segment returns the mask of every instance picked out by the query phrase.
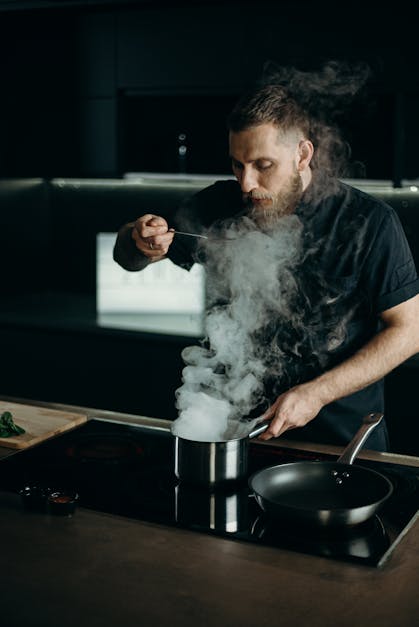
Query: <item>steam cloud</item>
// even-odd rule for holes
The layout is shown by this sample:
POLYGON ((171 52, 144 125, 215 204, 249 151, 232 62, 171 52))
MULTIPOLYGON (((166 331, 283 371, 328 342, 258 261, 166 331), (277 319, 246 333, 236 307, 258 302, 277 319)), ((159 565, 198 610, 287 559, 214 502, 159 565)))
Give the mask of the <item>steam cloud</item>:
MULTIPOLYGON (((347 323, 354 311, 346 305, 339 307, 342 294, 325 282, 312 261, 323 242, 307 245, 303 224, 296 214, 281 216, 270 232, 264 232, 248 217, 241 217, 217 227, 200 249, 199 256, 206 269, 208 311, 205 321, 206 338, 200 346, 187 347, 181 354, 186 365, 183 371, 183 383, 176 393, 179 416, 172 425, 172 432, 178 436, 197 441, 222 441, 246 435, 258 420, 254 413, 255 408, 265 409, 278 394, 301 381, 300 364, 304 363, 304 372, 314 374, 327 363, 331 353, 340 347, 345 336, 347 323)), ((334 96, 341 101, 355 93, 367 78, 365 69, 350 76, 335 64, 329 64, 318 75, 293 70, 266 72, 264 81, 285 83, 305 107, 317 109, 313 121, 313 134, 318 137, 317 173, 307 199, 313 207, 331 188, 329 182, 337 174, 336 166, 344 152, 339 135, 320 113, 322 104, 329 110, 334 96)), ((360 237, 360 225, 356 225, 357 236, 360 237)))
POLYGON ((354 173, 365 168, 364 164, 357 162, 351 162, 351 147, 342 135, 339 123, 343 114, 348 111, 351 104, 365 98, 368 82, 371 77, 371 69, 364 61, 352 64, 337 61, 329 61, 318 71, 305 71, 292 67, 280 67, 275 62, 269 61, 264 64, 263 73, 257 85, 279 84, 285 86, 290 94, 311 117, 310 135, 315 147, 315 152, 312 164, 315 174, 314 182, 310 191, 314 200, 319 200, 324 196, 334 191, 337 177, 351 177, 354 173))
MULTIPOLYGON (((310 307, 310 321, 307 316, 307 289, 296 278, 296 268, 308 258, 303 245, 303 225, 295 214, 280 218, 276 229, 267 234, 256 229, 256 225, 248 218, 242 218, 223 231, 226 241, 210 239, 203 250, 209 286, 207 297, 209 311, 205 319, 206 339, 202 346, 192 346, 184 349, 182 356, 186 366, 183 371, 183 384, 176 392, 179 415, 171 429, 175 435, 198 441, 219 441, 245 436, 259 419, 256 415, 248 421, 241 421, 257 407, 268 403, 266 397, 266 382, 272 382, 271 389, 276 394, 292 375, 296 364, 303 358, 306 368, 311 362, 315 368, 321 363, 328 351, 340 345, 345 331, 345 319, 327 321, 325 313, 338 297, 324 286, 316 310, 310 307)), ((312 276, 310 282, 316 293, 322 290, 321 284, 312 276)))

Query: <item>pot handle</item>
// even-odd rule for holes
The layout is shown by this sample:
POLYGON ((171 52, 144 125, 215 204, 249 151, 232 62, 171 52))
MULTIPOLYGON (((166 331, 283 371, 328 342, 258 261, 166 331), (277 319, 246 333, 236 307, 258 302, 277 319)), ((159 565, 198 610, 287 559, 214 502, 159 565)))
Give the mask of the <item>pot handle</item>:
POLYGON ((253 438, 261 434, 266 431, 269 426, 271 422, 271 420, 264 420, 255 426, 255 427, 248 435, 249 439, 253 438))
POLYGON ((344 450, 340 457, 337 460, 338 463, 352 464, 362 446, 370 434, 381 421, 383 417, 383 413, 370 413, 365 416, 361 426, 353 438, 344 450))

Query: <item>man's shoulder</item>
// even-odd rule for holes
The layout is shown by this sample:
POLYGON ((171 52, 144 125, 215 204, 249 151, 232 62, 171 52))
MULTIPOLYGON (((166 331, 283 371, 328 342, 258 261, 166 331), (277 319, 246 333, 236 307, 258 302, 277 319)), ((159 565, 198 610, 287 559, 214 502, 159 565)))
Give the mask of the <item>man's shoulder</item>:
POLYGON ((367 216, 375 216, 383 218, 394 213, 394 209, 378 195, 375 195, 373 190, 366 191, 342 181, 338 183, 341 191, 343 200, 343 206, 348 208, 351 211, 357 211, 367 216))
POLYGON ((396 221, 395 212, 390 205, 386 204, 382 199, 376 197, 372 194, 355 187, 343 181, 336 181, 320 201, 313 209, 309 209, 305 215, 309 230, 319 237, 328 233, 340 239, 346 239, 362 232, 368 232, 370 236, 376 233, 386 225, 391 225, 396 221))
POLYGON ((385 225, 397 222, 397 215, 394 209, 381 198, 372 192, 363 190, 353 186, 345 182, 339 181, 334 193, 327 197, 321 204, 321 209, 319 213, 319 220, 331 228, 331 224, 338 224, 342 228, 346 228, 345 225, 354 226, 363 224, 367 228, 374 231, 381 228, 385 225))

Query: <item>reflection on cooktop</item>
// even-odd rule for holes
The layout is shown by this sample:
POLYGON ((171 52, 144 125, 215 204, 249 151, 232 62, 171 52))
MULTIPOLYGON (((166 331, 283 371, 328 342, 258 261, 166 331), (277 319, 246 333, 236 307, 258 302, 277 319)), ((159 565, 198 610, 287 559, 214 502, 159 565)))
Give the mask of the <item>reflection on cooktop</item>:
MULTIPOLYGON (((133 427, 121 424, 92 420, 72 431, 0 461, 0 489, 18 491, 27 484, 48 488, 63 488, 75 490, 79 493, 79 505, 98 511, 166 525, 183 527, 197 532, 217 535, 240 541, 256 543, 346 561, 355 561, 363 564, 380 566, 384 564, 415 517, 419 508, 419 468, 383 463, 361 461, 363 466, 378 470, 389 478, 394 486, 394 493, 375 517, 359 525, 337 529, 325 529, 304 525, 286 525, 283 521, 270 519, 259 507, 249 490, 246 480, 212 489, 200 488, 181 483, 174 476, 174 441, 169 432, 143 427, 133 427)), ((292 449, 263 445, 253 442, 249 446, 249 475, 264 467, 301 460, 334 460, 333 456, 292 449)))
POLYGON ((373 563, 380 558, 382 554, 386 552, 390 545, 390 541, 382 521, 378 516, 374 516, 372 519, 358 525, 337 530, 330 529, 310 528, 299 526, 276 523, 260 514, 252 526, 251 533, 266 543, 276 547, 279 538, 281 543, 286 540, 287 548, 314 554, 341 559, 349 558, 363 560, 373 563))

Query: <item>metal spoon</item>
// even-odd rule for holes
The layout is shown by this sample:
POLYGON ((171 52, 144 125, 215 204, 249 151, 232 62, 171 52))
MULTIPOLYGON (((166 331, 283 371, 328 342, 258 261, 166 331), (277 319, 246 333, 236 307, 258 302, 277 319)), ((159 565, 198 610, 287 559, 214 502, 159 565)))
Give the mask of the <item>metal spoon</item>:
POLYGON ((203 235, 194 233, 185 232, 177 230, 174 230, 175 234, 183 235, 193 237, 205 239, 209 240, 208 236, 203 235))
POLYGON ((175 234, 181 235, 198 238, 204 239, 210 241, 232 241, 238 239, 236 238, 229 238, 225 237, 223 238, 209 237, 205 235, 193 233, 185 232, 177 230, 174 230, 175 234))

